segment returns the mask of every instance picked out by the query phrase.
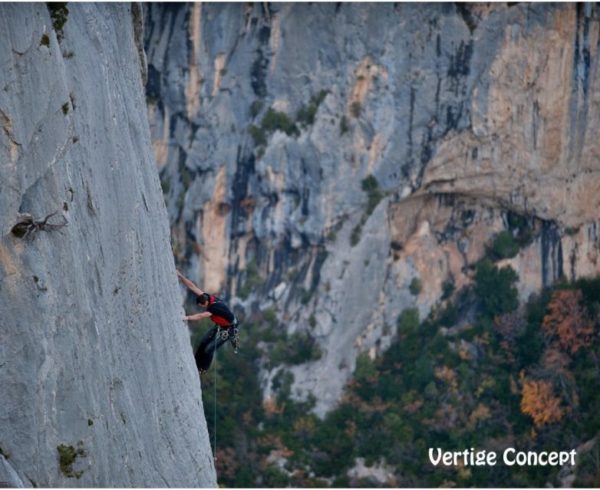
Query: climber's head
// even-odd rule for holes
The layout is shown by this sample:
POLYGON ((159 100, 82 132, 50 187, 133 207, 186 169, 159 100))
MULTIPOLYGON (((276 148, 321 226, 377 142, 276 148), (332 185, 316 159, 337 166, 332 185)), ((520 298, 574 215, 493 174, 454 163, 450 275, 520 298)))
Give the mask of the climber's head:
POLYGON ((202 307, 207 307, 209 304, 210 299, 210 295, 206 293, 200 294, 202 295, 197 296, 197 304, 202 307))

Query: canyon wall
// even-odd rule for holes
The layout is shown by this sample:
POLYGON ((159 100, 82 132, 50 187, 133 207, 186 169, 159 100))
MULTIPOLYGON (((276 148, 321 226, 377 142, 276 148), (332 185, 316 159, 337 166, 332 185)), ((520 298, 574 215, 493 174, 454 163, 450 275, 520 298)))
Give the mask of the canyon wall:
POLYGON ((321 358, 296 366, 261 366, 264 398, 272 397, 272 378, 283 369, 294 374, 292 395, 300 400, 315 394, 315 411, 321 416, 339 401, 345 381, 352 375, 359 352, 375 357, 391 342, 400 312, 416 306, 422 318, 446 299, 445 291, 458 291, 473 281, 473 268, 499 231, 528 231, 517 256, 502 261, 517 270, 521 300, 562 279, 571 279, 600 273, 598 223, 600 196, 598 125, 600 96, 598 71, 599 11, 593 4, 274 4, 149 5, 147 13, 145 42, 149 65, 147 99, 153 145, 169 213, 174 250, 178 261, 206 289, 225 296, 249 319, 256 310, 275 310, 281 330, 305 333, 320 346, 321 358))
POLYGON ((139 4, 51 4, 1 4, 0 9, 0 291, 0 487, 216 486, 216 479, 202 403, 200 385, 191 351, 169 239, 168 219, 152 152, 144 95, 146 65, 142 42, 143 12, 139 4))

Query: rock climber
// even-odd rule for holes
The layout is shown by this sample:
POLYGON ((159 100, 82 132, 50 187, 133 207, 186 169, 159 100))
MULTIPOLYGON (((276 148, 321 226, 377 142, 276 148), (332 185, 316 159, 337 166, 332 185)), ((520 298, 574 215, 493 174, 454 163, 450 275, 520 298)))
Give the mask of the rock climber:
POLYGON ((213 359, 215 351, 230 339, 236 352, 239 344, 238 333, 238 321, 236 317, 222 300, 201 290, 197 285, 187 278, 178 270, 176 270, 178 277, 186 287, 192 291, 196 296, 196 304, 207 311, 191 315, 184 316, 184 321, 195 320, 200 320, 204 318, 209 318, 216 324, 203 337, 195 353, 195 359, 199 372, 207 371, 213 359))

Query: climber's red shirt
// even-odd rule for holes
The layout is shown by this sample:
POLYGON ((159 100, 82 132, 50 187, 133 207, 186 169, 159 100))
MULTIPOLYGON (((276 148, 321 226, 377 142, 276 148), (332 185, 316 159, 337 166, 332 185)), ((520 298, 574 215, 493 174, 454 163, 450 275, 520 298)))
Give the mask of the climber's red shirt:
POLYGON ((214 323, 218 325, 227 327, 231 325, 235 322, 235 316, 227 306, 224 302, 214 295, 210 295, 209 302, 206 310, 212 314, 210 318, 214 323))

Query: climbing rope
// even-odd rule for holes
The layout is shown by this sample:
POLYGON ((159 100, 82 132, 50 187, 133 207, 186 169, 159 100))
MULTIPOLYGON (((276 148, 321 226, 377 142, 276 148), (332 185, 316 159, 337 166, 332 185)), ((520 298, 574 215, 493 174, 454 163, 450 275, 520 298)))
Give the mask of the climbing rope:
POLYGON ((214 448, 214 453, 213 457, 215 462, 217 459, 217 396, 217 354, 216 356, 217 348, 217 344, 220 338, 220 328, 217 328, 217 331, 215 337, 213 354, 214 360, 214 401, 213 426, 214 448))
MULTIPOLYGON (((217 459, 217 353, 217 346, 220 339, 226 341, 229 337, 229 331, 218 328, 215 335, 213 351, 214 386, 213 421, 213 427, 214 451, 213 458, 215 462, 217 459)), ((234 347, 234 352, 238 354, 239 340, 237 322, 236 320, 236 326, 233 331, 233 337, 230 339, 234 347)))

